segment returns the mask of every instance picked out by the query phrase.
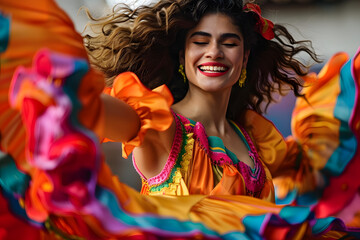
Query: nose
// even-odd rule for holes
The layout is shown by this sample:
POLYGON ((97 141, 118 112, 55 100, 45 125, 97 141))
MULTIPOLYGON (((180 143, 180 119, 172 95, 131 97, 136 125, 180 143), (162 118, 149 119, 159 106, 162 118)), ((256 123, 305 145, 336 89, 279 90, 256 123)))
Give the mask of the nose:
POLYGON ((210 42, 207 49, 206 53, 206 57, 208 58, 215 59, 222 58, 223 56, 223 52, 221 48, 217 42, 210 42))

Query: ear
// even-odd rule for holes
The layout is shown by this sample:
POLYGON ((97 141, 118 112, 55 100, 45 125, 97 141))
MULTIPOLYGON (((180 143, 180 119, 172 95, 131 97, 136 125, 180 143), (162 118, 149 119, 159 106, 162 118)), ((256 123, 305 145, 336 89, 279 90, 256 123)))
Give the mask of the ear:
POLYGON ((243 60, 243 68, 246 68, 248 60, 250 54, 250 50, 246 50, 244 53, 243 60))

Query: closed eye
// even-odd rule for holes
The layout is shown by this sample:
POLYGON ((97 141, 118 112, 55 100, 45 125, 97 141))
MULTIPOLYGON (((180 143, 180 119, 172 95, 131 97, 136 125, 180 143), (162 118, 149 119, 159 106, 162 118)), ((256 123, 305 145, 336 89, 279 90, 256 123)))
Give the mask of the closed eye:
POLYGON ((233 43, 224 43, 223 45, 228 47, 232 47, 239 46, 237 44, 233 43))
POLYGON ((204 45, 208 43, 209 42, 205 42, 196 41, 192 42, 197 45, 204 45))

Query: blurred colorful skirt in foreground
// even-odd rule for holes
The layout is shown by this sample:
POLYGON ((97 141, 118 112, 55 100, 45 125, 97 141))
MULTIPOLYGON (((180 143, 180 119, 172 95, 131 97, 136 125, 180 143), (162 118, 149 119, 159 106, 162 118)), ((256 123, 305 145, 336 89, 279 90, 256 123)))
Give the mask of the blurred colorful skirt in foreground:
POLYGON ((197 195, 185 196, 144 196, 123 184, 113 175, 104 161, 97 135, 102 132, 97 123, 101 121, 102 111, 99 96, 103 88, 103 76, 89 67, 81 38, 74 30, 71 22, 61 10, 51 1, 38 1, 35 6, 26 3, 3 0, 0 7, 6 13, 0 20, 8 28, 1 28, 0 40, 2 44, 0 89, 1 93, 0 105, 2 113, 0 117, 1 143, 1 161, 0 182, 2 194, 1 202, 7 202, 6 209, 1 209, 0 213, 16 223, 20 221, 17 217, 24 219, 30 224, 17 225, 17 230, 9 223, 0 225, 2 239, 11 239, 23 237, 31 238, 96 239, 292 239, 325 239, 353 238, 360 237, 359 229, 348 229, 339 218, 316 219, 310 207, 281 206, 248 196, 197 195), (23 37, 27 30, 31 31, 28 39, 23 37), (10 109, 7 98, 10 103, 16 110, 10 109), (40 50, 43 46, 50 50, 40 50))

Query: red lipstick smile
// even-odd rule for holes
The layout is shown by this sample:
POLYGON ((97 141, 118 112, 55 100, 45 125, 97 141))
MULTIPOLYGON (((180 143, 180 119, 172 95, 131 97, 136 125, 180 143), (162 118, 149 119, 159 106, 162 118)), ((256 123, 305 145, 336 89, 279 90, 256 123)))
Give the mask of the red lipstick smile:
POLYGON ((208 77, 218 77, 224 75, 228 72, 229 68, 225 65, 220 63, 214 62, 206 62, 208 63, 204 63, 198 66, 199 72, 208 77))

